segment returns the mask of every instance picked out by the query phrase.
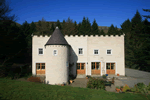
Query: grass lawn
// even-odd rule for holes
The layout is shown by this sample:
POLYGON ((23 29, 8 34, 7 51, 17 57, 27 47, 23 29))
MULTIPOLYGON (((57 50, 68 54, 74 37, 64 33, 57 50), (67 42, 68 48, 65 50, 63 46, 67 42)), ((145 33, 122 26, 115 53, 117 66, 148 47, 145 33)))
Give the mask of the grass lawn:
MULTIPOLYGON (((103 90, 94 90, 86 88, 81 88, 65 86, 50 85, 37 83, 32 82, 28 82, 12 80, 8 79, 0 78, 0 100, 146 100, 146 98, 140 94, 136 94, 126 93, 123 94, 119 93, 108 92, 103 90)), ((148 97, 150 100, 150 95, 148 97)))

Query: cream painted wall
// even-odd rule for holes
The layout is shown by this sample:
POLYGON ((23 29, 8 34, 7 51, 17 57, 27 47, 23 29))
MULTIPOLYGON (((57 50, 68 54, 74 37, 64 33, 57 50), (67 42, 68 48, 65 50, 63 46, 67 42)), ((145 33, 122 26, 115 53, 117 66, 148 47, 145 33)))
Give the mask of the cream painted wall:
MULTIPOLYGON (((74 64, 71 71, 74 74, 72 75, 76 75, 76 62, 85 62, 86 64, 86 75, 91 75, 91 62, 98 61, 100 61, 102 65, 100 66, 104 67, 105 73, 106 71, 106 62, 116 62, 116 74, 118 73, 121 75, 125 75, 125 64, 124 59, 125 61, 124 52, 124 37, 123 35, 119 36, 109 36, 111 37, 105 36, 94 36, 96 37, 90 36, 67 36, 66 34, 65 38, 67 41, 71 46, 70 50, 69 59, 70 63, 74 63, 74 64), (83 50, 84 54, 82 55, 78 55, 78 48, 79 48, 82 47, 84 51, 83 50), (99 49, 100 54, 98 55, 94 55, 93 52, 94 49, 99 49), (112 49, 112 55, 107 55, 106 52, 107 49, 112 49)), ((44 46, 48 40, 50 38, 46 36, 47 37, 39 36, 41 37, 33 36, 32 41, 32 73, 35 74, 36 74, 35 63, 38 62, 46 62, 46 66, 47 64, 47 60, 46 53, 51 51, 47 51, 44 46), (41 46, 44 50, 44 55, 38 55, 38 48, 41 48, 41 46)), ((102 69, 101 71, 101 76, 102 74, 102 69)), ((62 58, 65 59, 67 58, 62 58)))

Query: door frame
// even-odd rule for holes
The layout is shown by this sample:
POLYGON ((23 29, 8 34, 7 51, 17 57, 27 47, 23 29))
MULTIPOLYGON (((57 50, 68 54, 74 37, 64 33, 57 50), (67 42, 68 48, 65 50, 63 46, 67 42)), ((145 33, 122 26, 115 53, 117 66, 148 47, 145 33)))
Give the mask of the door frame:
POLYGON ((101 67, 100 70, 100 75, 102 75, 102 61, 95 60, 97 61, 91 61, 89 67, 90 65, 90 75, 92 75, 91 72, 92 71, 91 66, 92 68, 91 63, 94 62, 100 62, 101 63, 100 66, 101 67))
POLYGON ((118 72, 117 71, 117 62, 115 61, 106 61, 105 64, 105 75, 107 71, 106 67, 106 63, 115 63, 115 74, 116 76, 118 72))
MULTIPOLYGON (((46 74, 46 63, 44 62, 35 62, 35 75, 37 75, 36 70, 37 70, 36 67, 36 63, 45 63, 45 76, 46 74)), ((39 75, 39 74, 38 73, 38 75, 39 75)))
MULTIPOLYGON (((76 64, 78 63, 85 63, 85 66, 86 67, 85 70, 86 71, 85 74, 82 74, 82 75, 87 75, 87 62, 77 62, 76 64)), ((77 67, 76 67, 76 71, 77 71, 77 67)), ((77 73, 76 74, 78 75, 77 73)), ((77 66, 77 65, 76 65, 77 66)))

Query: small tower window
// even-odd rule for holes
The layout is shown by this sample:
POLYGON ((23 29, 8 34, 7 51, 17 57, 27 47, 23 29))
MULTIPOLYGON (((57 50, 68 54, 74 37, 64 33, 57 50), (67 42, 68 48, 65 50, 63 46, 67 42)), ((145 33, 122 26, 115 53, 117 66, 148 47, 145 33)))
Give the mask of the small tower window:
POLYGON ((54 56, 58 55, 57 54, 57 50, 54 50, 53 53, 54 56))

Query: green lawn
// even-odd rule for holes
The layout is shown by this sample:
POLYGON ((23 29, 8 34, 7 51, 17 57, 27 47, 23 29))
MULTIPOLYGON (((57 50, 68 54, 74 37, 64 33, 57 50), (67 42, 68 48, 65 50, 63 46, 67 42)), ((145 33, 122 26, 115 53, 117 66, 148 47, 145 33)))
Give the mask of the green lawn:
MULTIPOLYGON (((63 86, 52 85, 42 84, 31 82, 27 82, 12 80, 8 79, 0 78, 0 100, 145 100, 147 99, 143 96, 139 94, 124 93, 124 94, 119 93, 107 92, 103 90, 94 90, 86 88, 79 88, 75 87, 63 86)), ((150 95, 148 97, 150 100, 150 95)))

